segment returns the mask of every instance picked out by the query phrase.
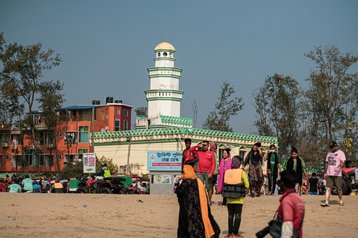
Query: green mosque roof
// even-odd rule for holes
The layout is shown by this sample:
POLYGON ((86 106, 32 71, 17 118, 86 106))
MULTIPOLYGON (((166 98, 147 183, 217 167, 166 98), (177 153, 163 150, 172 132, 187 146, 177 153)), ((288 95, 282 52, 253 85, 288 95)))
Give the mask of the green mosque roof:
MULTIPOLYGON (((223 139, 223 140, 228 139, 248 141, 257 141, 276 144, 278 143, 277 137, 267 136, 263 136, 251 134, 246 134, 234 132, 230 132, 213 130, 194 128, 170 127, 165 128, 143 129, 132 130, 128 130, 111 132, 98 132, 94 133, 95 140, 99 140, 106 139, 104 140, 127 138, 135 139, 135 137, 144 137, 157 136, 176 135, 182 138, 197 136, 209 137, 213 137, 223 139)), ((97 141, 96 143, 102 143, 97 141)))
POLYGON ((180 117, 170 116, 160 115, 161 122, 164 124, 166 123, 170 124, 174 124, 180 126, 180 125, 185 126, 192 126, 192 118, 188 118, 180 117))

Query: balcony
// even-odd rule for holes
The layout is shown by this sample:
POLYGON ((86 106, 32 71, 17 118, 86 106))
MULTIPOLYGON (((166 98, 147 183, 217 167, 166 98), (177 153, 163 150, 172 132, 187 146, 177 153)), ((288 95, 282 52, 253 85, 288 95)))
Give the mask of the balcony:
POLYGON ((53 144, 46 144, 46 148, 49 149, 54 149, 55 147, 55 145, 53 144))

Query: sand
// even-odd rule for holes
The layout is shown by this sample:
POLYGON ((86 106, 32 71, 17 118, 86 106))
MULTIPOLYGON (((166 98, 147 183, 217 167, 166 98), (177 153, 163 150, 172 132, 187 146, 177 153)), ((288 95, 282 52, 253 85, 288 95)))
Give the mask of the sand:
MULTIPOLYGON (((64 237, 68 238, 79 237, 176 237, 178 217, 178 203, 175 195, 118 195, 96 194, 30 194, 26 193, 20 194, 0 193, 0 237, 64 237)), ((304 224, 304 237, 323 237, 327 238, 340 237, 358 237, 358 196, 345 196, 345 207, 338 206, 338 199, 336 195, 333 199, 333 204, 327 208, 323 208, 318 204, 325 198, 321 196, 315 196, 303 195, 306 206, 306 214, 304 224)), ((245 237, 255 237, 255 233, 266 226, 278 205, 279 196, 263 196, 259 198, 246 197, 243 210, 241 228, 241 234, 245 237)), ((215 203, 212 207, 212 212, 221 229, 221 238, 227 234, 227 208, 217 204, 221 199, 221 195, 214 195, 213 199, 215 203)))

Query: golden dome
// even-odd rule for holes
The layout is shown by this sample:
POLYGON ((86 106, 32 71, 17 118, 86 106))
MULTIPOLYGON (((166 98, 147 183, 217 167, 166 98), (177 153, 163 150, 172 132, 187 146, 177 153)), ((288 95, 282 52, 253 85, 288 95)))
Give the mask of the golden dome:
POLYGON ((160 43, 155 47, 154 51, 159 51, 164 50, 175 51, 175 49, 173 45, 165 41, 160 43))

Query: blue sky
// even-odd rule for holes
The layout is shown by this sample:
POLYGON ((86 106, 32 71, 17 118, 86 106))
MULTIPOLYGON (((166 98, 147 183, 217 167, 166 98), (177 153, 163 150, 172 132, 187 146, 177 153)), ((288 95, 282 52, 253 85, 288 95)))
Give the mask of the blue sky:
MULTIPOLYGON (((65 105, 89 105, 93 99, 99 99, 104 102, 106 96, 111 96, 135 107, 146 106, 144 90, 149 88, 147 68, 154 66, 154 47, 164 39, 176 47, 176 66, 183 69, 180 87, 184 92, 184 98, 181 105, 181 115, 185 117, 193 117, 192 103, 196 101, 199 111, 196 127, 200 127, 207 116, 214 108, 221 85, 225 80, 233 85, 238 96, 243 98, 245 104, 244 109, 235 117, 231 119, 231 124, 235 131, 245 133, 255 133, 254 123, 255 115, 253 93, 262 86, 266 77, 278 73, 290 75, 303 84, 314 66, 304 54, 316 46, 331 44, 337 46, 341 51, 358 54, 358 1, 351 0, 343 1, 336 0, 298 1, 279 0, 245 1, 232 0, 220 1, 171 1, 167 0, 139 1, 132 0, 112 1, 39 1, 1 0, 0 5, 0 32, 4 32, 6 41, 27 45, 39 42, 43 44, 44 49, 51 48, 61 55, 63 61, 60 66, 45 73, 46 80, 59 80, 64 83, 65 105)), ((353 70, 358 72, 358 67, 354 66, 353 70)))

